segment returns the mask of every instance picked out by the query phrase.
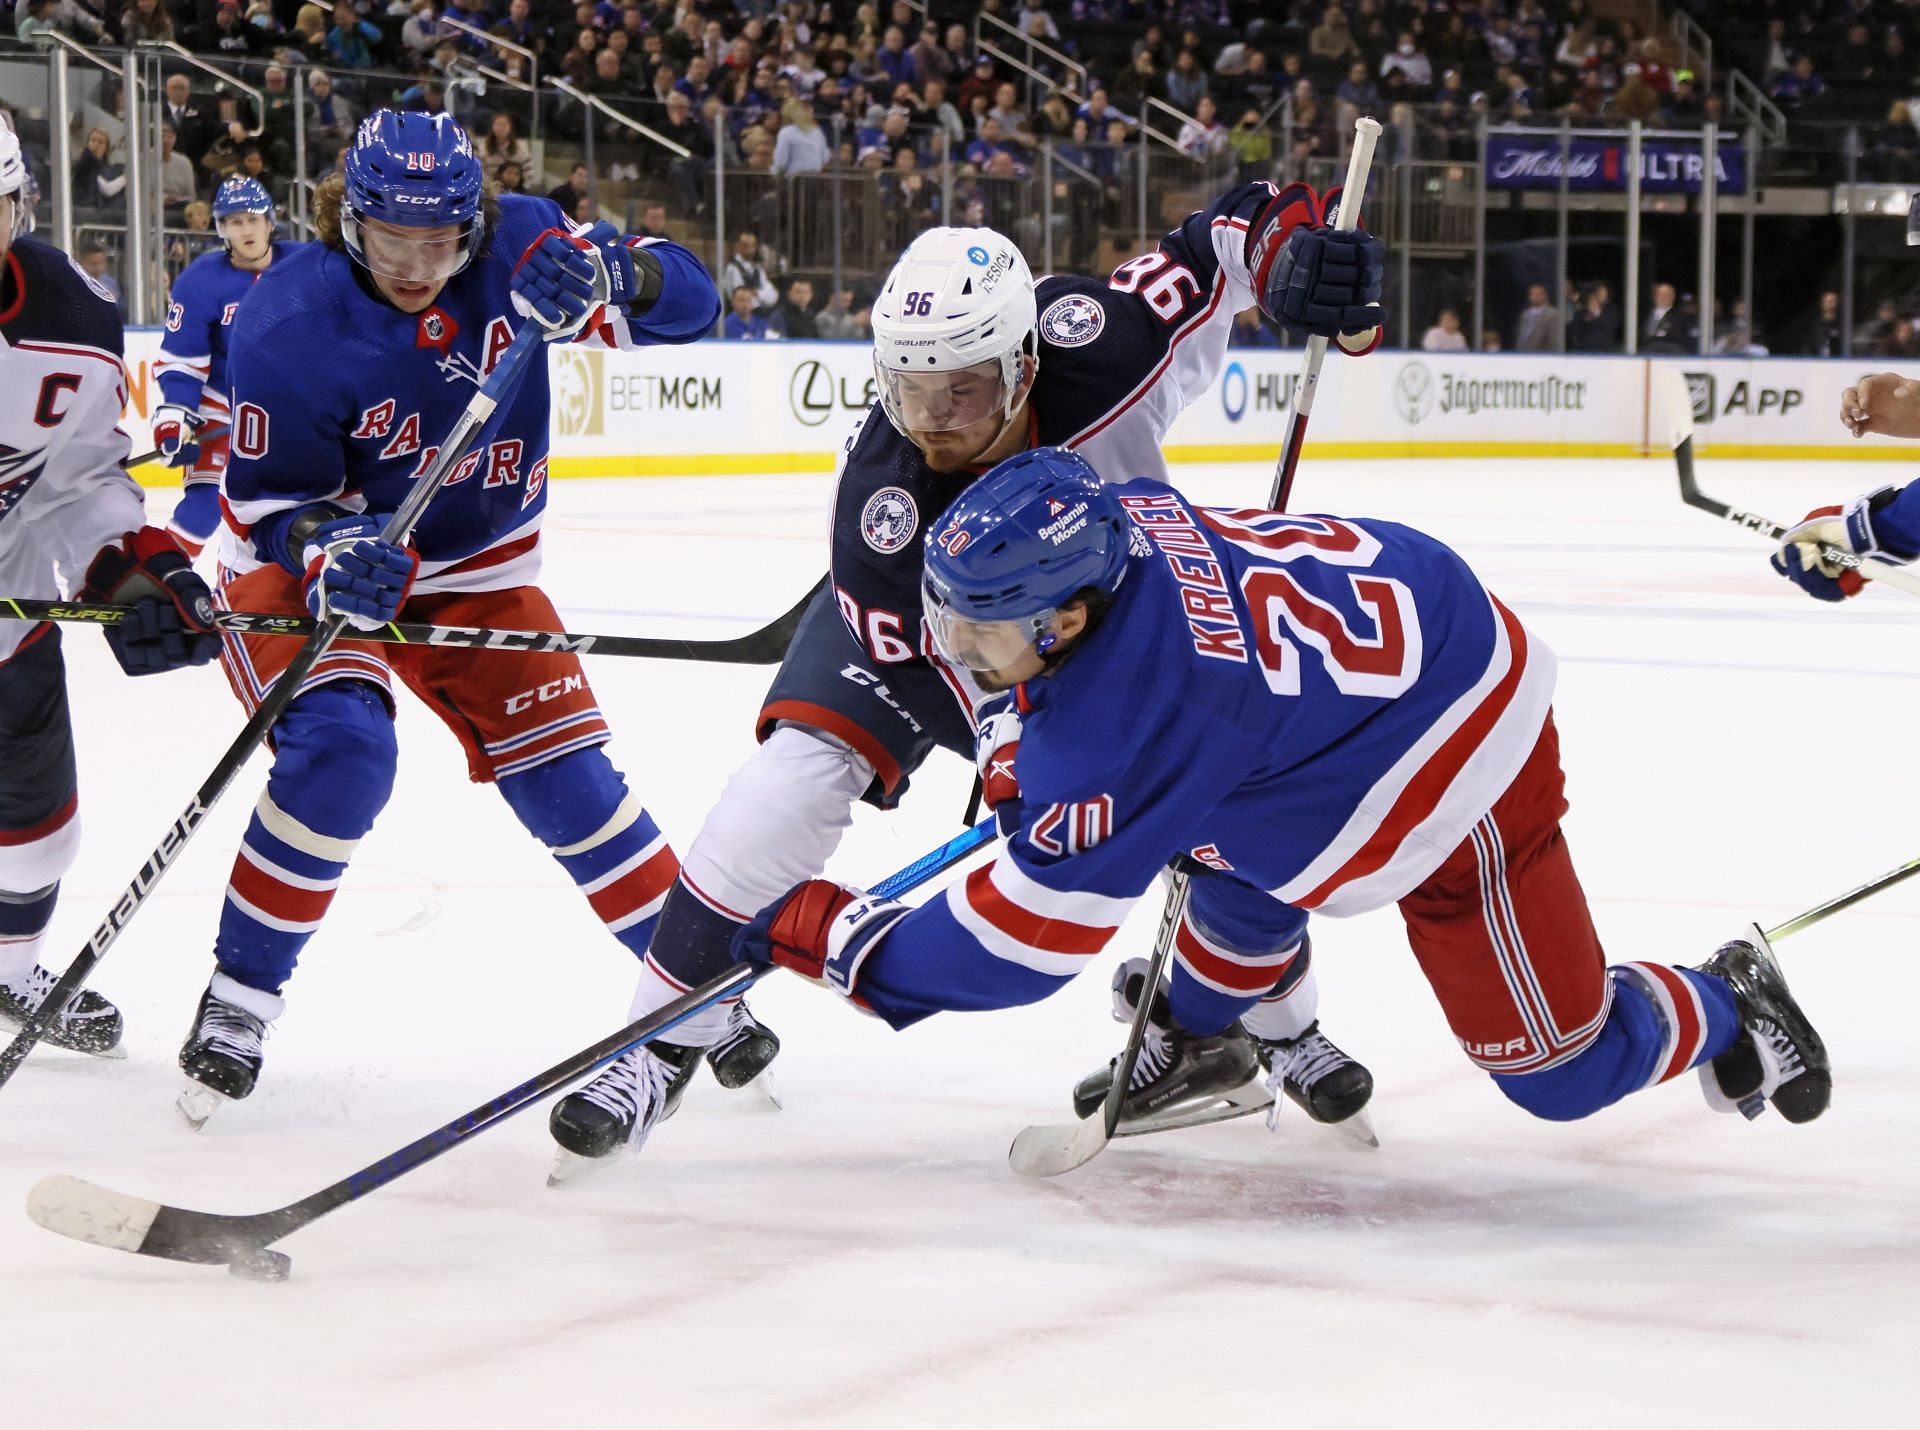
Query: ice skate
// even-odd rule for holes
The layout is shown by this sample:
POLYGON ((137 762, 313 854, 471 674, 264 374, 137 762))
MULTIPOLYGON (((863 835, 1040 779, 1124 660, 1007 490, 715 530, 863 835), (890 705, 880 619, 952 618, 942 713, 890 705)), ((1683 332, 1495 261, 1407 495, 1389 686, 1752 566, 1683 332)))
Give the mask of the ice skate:
MULTIPOLYGON (((100 994, 83 988, 70 1000, 65 1010, 48 1026, 41 1040, 52 1046, 100 1057, 119 1058, 126 1056, 122 1046, 123 1020, 119 1009, 100 994)), ((45 967, 36 965, 13 981, 0 983, 0 1028, 16 1032, 41 1005, 60 977, 45 967)))
POLYGON ((1733 990, 1744 1032, 1731 1048, 1700 1068, 1702 1085, 1710 1104, 1721 1110, 1736 1108, 1750 1119, 1758 1117, 1768 1101, 1788 1122, 1807 1123, 1824 1113, 1831 1099, 1831 1069, 1824 1043, 1794 999, 1763 933, 1755 925, 1745 937, 1726 943, 1699 970, 1724 980, 1733 990))
POLYGON ((1277 1131, 1282 1095, 1303 1109, 1313 1121, 1336 1128, 1363 1145, 1377 1148, 1379 1144, 1366 1109, 1374 1088, 1370 1071, 1339 1048, 1319 1031, 1317 1019, 1294 1039, 1256 1040, 1260 1064, 1267 1076, 1265 1085, 1274 1091, 1268 1118, 1269 1128, 1277 1131))
MULTIPOLYGON (((1236 1025, 1217 1035, 1195 1036, 1173 1024, 1164 986, 1155 992, 1146 1032, 1114 1135, 1133 1135, 1242 1115, 1265 1103, 1242 1105, 1235 1098, 1255 1082, 1258 1064, 1253 1041, 1236 1025)), ((1116 969, 1113 986, 1116 1020, 1130 1022, 1144 986, 1145 960, 1132 958, 1116 969)), ((1073 1093, 1075 1115, 1084 1118, 1097 1114, 1112 1086, 1114 1061, 1083 1078, 1073 1093)))
POLYGON ((263 1060, 262 1045, 266 1035, 267 1020, 218 996, 211 985, 200 1001, 190 1033, 180 1052, 179 1063, 189 1080, 176 1101, 176 1107, 192 1129, 198 1132, 221 1105, 246 1098, 254 1089, 263 1060))
POLYGON ((547 1185, 556 1187, 611 1164, 620 1156, 639 1149, 657 1124, 673 1114, 699 1064, 701 1049, 657 1042, 631 1050, 610 1064, 584 1086, 560 1099, 550 1116, 549 1128, 558 1147, 547 1185))
POLYGON ((775 1033, 757 1020, 742 998, 730 1007, 726 1033, 704 1053, 717 1082, 724 1088, 732 1090, 749 1087, 757 1088, 775 1109, 783 1106, 769 1068, 780 1049, 780 1041, 775 1033))

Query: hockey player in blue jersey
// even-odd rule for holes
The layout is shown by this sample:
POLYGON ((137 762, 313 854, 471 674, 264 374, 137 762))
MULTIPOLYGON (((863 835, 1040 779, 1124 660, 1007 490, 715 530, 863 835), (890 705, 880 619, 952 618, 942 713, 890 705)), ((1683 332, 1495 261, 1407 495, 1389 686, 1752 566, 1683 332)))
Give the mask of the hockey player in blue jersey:
MULTIPOLYGON (((1911 485, 1885 485, 1858 496, 1844 506, 1817 508, 1786 532, 1771 560, 1776 571, 1819 600, 1836 602, 1857 594, 1866 583, 1856 570, 1832 565, 1823 559, 1823 547, 1905 563, 1920 558, 1920 492, 1911 485)), ((1920 439, 1920 384, 1891 372, 1866 376, 1842 393, 1841 421, 1857 439, 1868 434, 1920 439)))
MULTIPOLYGON (((342 617, 362 628, 404 618, 453 625, 557 628, 561 622, 539 585, 550 420, 547 364, 537 362, 506 396, 403 546, 379 539, 383 524, 513 338, 517 313, 545 327, 548 338, 623 347, 696 341, 718 318, 718 296, 700 261, 673 242, 625 237, 606 224, 576 230, 548 198, 487 194, 468 136, 450 115, 381 111, 362 122, 344 169, 315 192, 316 241, 273 265, 248 295, 231 330, 232 456, 224 478, 219 556, 221 599, 235 608, 342 617)), ((527 830, 549 848, 616 940, 642 955, 678 861, 603 749, 610 733, 576 656, 556 653, 489 660, 446 647, 369 645, 344 639, 317 663, 272 730, 274 762, 232 870, 214 948, 217 966, 180 1055, 190 1081, 181 1110, 198 1124, 224 1099, 248 1096, 262 1067, 262 1040, 299 954, 320 925, 353 854, 390 794, 397 754, 392 715, 396 683, 408 686, 463 743, 473 780, 494 783, 527 830)), ((286 640, 226 639, 222 662, 237 696, 251 710, 293 656, 286 640)))
POLYGON ((240 302, 265 270, 299 246, 276 240, 272 199, 258 180, 242 177, 222 182, 211 205, 214 225, 224 243, 224 252, 204 254, 189 264, 173 282, 156 374, 161 396, 152 424, 155 446, 167 465, 182 469, 184 490, 168 524, 175 538, 194 556, 207 544, 219 523, 219 483, 229 455, 226 431, 201 433, 210 426, 224 429, 230 418, 226 367, 228 339, 240 302))
POLYGON ((1057 989, 1103 947, 1169 861, 1183 855, 1204 865, 1135 1082, 1181 1064, 1192 1041, 1222 1038, 1254 1002, 1237 970, 1277 964, 1310 911, 1345 917, 1397 903, 1413 949, 1465 1052, 1516 1104, 1545 1119, 1576 1119, 1697 1065, 1712 1104, 1758 1114, 1763 1097, 1792 1122, 1818 1117, 1831 1097, 1827 1055, 1755 928, 1694 969, 1639 962, 1607 966, 1558 823, 1566 809, 1551 710, 1554 658, 1452 551, 1416 530, 1383 521, 1197 507, 1151 478, 1104 486, 1076 453, 1048 449, 1013 457, 960 498, 928 534, 924 601, 935 643, 988 687, 1010 690, 1018 730, 998 733, 1015 784, 998 808, 1007 841, 995 859, 916 910, 814 878, 771 904, 735 939, 741 958, 797 969, 900 1028, 939 1011, 1031 1003, 1057 989))
MULTIPOLYGON (((1379 343, 1382 245, 1364 232, 1336 233, 1324 198, 1305 186, 1236 185, 1104 281, 1065 275, 1034 280, 1016 244, 991 229, 935 228, 919 235, 900 257, 873 306, 876 401, 845 441, 833 499, 830 585, 807 612, 755 722, 760 748, 732 778, 689 849, 631 1007, 636 1018, 726 967, 731 934, 786 887, 822 870, 861 799, 891 808, 934 747, 973 758, 975 687, 927 643, 920 618, 921 533, 990 465, 1034 445, 1069 445, 1109 475, 1166 474, 1160 444, 1182 408, 1209 389, 1224 361, 1234 315, 1253 304, 1298 333, 1318 333, 1358 356, 1379 343)), ((671 1107, 674 1072, 700 1043, 723 1033, 717 1017, 681 1025, 670 1044, 635 1050, 556 1106, 549 1124, 564 1157, 600 1158, 639 1145, 671 1107)), ((1319 1031, 1309 953, 1301 940, 1296 956, 1263 970, 1260 1055, 1286 1069, 1288 1089, 1317 1120, 1341 1121, 1365 1106, 1372 1079, 1319 1031)))
MULTIPOLYGON (((208 589, 167 533, 145 524, 143 494, 123 468, 130 442, 118 425, 127 396, 122 327, 113 298, 62 251, 31 237, 29 177, 17 136, 0 117, 0 593, 17 598, 90 600, 132 605, 133 615, 105 632, 116 660, 132 676, 212 661, 218 649, 208 589)), ((0 1028, 16 1027, 40 1006, 58 976, 39 962, 62 880, 78 853, 81 806, 59 626, 52 622, 0 621, 0 1028)), ((82 989, 46 1032, 50 1044, 97 1054, 112 1053, 120 1043, 123 1018, 111 1002, 94 990, 82 989)))

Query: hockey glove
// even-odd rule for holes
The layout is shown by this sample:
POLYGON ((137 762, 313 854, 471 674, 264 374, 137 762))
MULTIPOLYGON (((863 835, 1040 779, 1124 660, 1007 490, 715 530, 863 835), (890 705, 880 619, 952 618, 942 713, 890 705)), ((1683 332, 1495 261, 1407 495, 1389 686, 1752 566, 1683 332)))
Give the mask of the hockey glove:
POLYGON ((1022 734, 1021 717, 1015 709, 1008 708, 983 719, 976 738, 976 767, 981 780, 982 798, 987 809, 996 813, 1003 833, 1010 832, 1009 819, 1017 829, 1020 813, 1020 790, 1015 767, 1022 734))
POLYGON ((173 539, 159 528, 143 527, 99 551, 89 565, 78 600, 131 606, 119 624, 102 628, 114 656, 127 675, 138 676, 210 662, 220 650, 210 590, 173 539))
POLYGON ((350 515, 322 523, 309 532, 302 552, 305 564, 304 593, 308 610, 320 621, 339 614, 357 629, 372 630, 395 619, 410 592, 420 561, 415 551, 380 539, 381 523, 368 515, 350 515))
POLYGON ((200 449, 196 434, 205 423, 196 413, 177 405, 165 404, 155 410, 152 428, 155 447, 167 466, 180 467, 193 465, 199 459, 200 449))
MULTIPOLYGON (((1250 227, 1247 257, 1261 311, 1295 337, 1321 336, 1334 341, 1349 355, 1364 355, 1378 345, 1384 333, 1385 311, 1380 307, 1385 251, 1380 239, 1359 229, 1341 233, 1320 219, 1322 205, 1305 184, 1290 184, 1250 227)), ((1336 188, 1323 200, 1329 219, 1336 213, 1340 194, 1336 188)))
POLYGON ((638 312, 650 305, 660 286, 659 262, 640 250, 629 247, 624 236, 612 225, 601 221, 576 234, 550 228, 537 236, 522 255, 510 282, 511 298, 516 310, 542 324, 548 341, 573 341, 594 331, 600 324, 603 307, 612 306, 638 312))
POLYGON ((1865 584, 1857 569, 1830 562, 1821 554, 1827 546, 1858 555, 1879 555, 1901 563, 1915 558, 1915 533, 1906 532, 1888 511, 1898 494, 1897 488, 1885 487, 1853 499, 1845 508, 1834 506, 1816 509, 1787 531, 1771 560, 1776 571, 1817 599, 1836 602, 1857 594, 1865 584))
POLYGON ((852 995, 861 965, 896 921, 911 910, 894 900, 874 898, 831 881, 816 879, 804 882, 765 909, 733 936, 732 953, 735 960, 765 968, 776 964, 827 984, 842 995, 852 995))

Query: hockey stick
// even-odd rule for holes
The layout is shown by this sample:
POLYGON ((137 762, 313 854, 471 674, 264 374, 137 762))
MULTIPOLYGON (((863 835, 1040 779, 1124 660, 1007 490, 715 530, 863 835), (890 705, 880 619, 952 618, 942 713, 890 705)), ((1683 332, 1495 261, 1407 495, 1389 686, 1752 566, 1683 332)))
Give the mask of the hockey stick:
MULTIPOLYGON (((330 616, 311 635, 158 844, 70 966, 0 1054, 0 1088, 5 1085, 143 905, 195 833, 209 811, 269 731, 317 661, 347 625, 345 616, 330 616)), ((523 327, 474 396, 446 438, 432 467, 414 486, 383 529, 381 540, 404 543, 430 502, 510 388, 515 385, 531 357, 542 350, 539 325, 528 322, 523 327)))
MULTIPOLYGON (((347 639, 381 644, 422 644, 527 653, 559 652, 739 664, 770 664, 780 662, 804 613, 825 580, 824 576, 788 611, 765 626, 746 635, 719 641, 450 626, 397 622, 369 631, 355 630, 347 639)), ((123 606, 0 597, 0 618, 108 625, 120 623, 129 608, 123 606)), ((222 631, 267 636, 310 637, 320 624, 310 617, 216 610, 215 623, 222 631)))
MULTIPOLYGON (((71 1176, 57 1175, 43 1179, 30 1191, 26 1210, 38 1225, 69 1238, 141 1255, 201 1264, 228 1264, 236 1274, 283 1280, 290 1270, 290 1258, 268 1247, 332 1211, 364 1197, 635 1048, 659 1037, 714 1003, 742 993, 766 971, 738 963, 661 1008, 345 1178, 277 1210, 243 1215, 208 1214, 119 1193, 71 1176)), ((873 886, 872 895, 893 898, 910 891, 993 840, 997 824, 989 818, 873 886)))
MULTIPOLYGON (((1329 340, 1317 335, 1308 338, 1300 376, 1297 381, 1283 439, 1276 477, 1268 509, 1282 512, 1287 508, 1329 340)), ((1363 116, 1356 121, 1354 144, 1342 193, 1336 231, 1350 231, 1356 227, 1377 140, 1382 131, 1379 121, 1363 116)))
MULTIPOLYGON (((1692 401, 1682 373, 1674 367, 1658 366, 1653 374, 1667 415, 1682 500, 1687 504, 1779 543, 1788 529, 1764 516, 1737 509, 1700 491, 1694 466, 1692 401)), ((1920 596, 1920 573, 1874 556, 1864 556, 1833 546, 1822 547, 1822 560, 1831 566, 1857 571, 1860 576, 1920 596)))
MULTIPOLYGON (((1114 1136, 1144 1038, 1153 996, 1164 974, 1176 931, 1190 897, 1190 877, 1183 858, 1175 860, 1175 873, 1124 1050, 1114 1065, 1114 1077, 1098 1114, 1071 1124, 1031 1125, 1017 1134, 1008 1155, 1012 1169, 1023 1175, 1050 1178, 1075 1169, 1100 1154, 1114 1136)), ((1284 511, 1290 492, 1329 339, 1317 335, 1309 338, 1270 494, 1269 509, 1284 511)), ((1348 232, 1356 227, 1381 126, 1369 117, 1356 120, 1355 137, 1335 228, 1348 232)))

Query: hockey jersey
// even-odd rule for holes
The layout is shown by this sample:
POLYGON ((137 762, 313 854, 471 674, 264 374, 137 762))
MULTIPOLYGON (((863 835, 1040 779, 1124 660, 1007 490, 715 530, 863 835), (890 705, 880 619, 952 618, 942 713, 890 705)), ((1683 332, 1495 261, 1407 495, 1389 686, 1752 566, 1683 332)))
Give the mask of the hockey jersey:
POLYGON ((1543 729, 1553 689, 1554 658, 1445 545, 1415 530, 1384 521, 1193 507, 1163 482, 1141 479, 1117 486, 1134 545, 1112 610, 1054 672, 1015 690, 1024 725, 1014 767, 1021 794, 1002 822, 1016 825, 996 858, 906 917, 828 976, 899 1027, 941 1008, 1001 1007, 1042 998, 1096 955, 1174 855, 1184 854, 1289 906, 1343 917, 1379 908, 1409 894, 1456 848, 1517 774, 1543 729))
MULTIPOLYGON (((163 401, 223 421, 227 420, 227 354, 229 337, 240 303, 262 274, 236 268, 225 251, 204 254, 188 265, 173 282, 155 373, 163 401)), ((305 245, 276 241, 271 268, 305 245)))
MULTIPOLYGON (((121 324, 113 296, 89 277, 62 251, 30 236, 15 239, 0 266, 0 449, 0 594, 39 599, 60 599, 62 577, 69 591, 80 584, 94 554, 145 521, 142 492, 120 466, 131 446, 118 425, 127 397, 121 324)), ((10 657, 38 627, 25 621, 0 620, 0 662, 10 657)))
MULTIPOLYGON (((288 513, 319 501, 384 516, 399 507, 411 482, 425 472, 477 388, 505 352, 521 320, 510 305, 509 281, 521 253, 545 229, 572 227, 551 199, 502 194, 497 225, 481 255, 448 282, 434 305, 418 315, 405 314, 371 294, 346 252, 312 243, 269 267, 241 306, 231 332, 228 367, 232 406, 231 458, 223 483, 221 564, 236 573, 288 558, 278 537, 288 513)), ((415 591, 495 590, 528 584, 538 577, 550 423, 548 365, 536 361, 500 404, 416 527, 412 544, 422 558, 415 591)), ((643 315, 615 312, 584 337, 592 345, 627 347, 695 341, 711 329, 720 311, 716 289, 698 258, 666 240, 633 239, 662 263, 662 292, 643 315)))
MULTIPOLYGON (((1164 237, 1157 249, 1119 266, 1108 283, 1074 276, 1046 276, 1037 283, 1038 370, 1028 407, 1030 445, 1072 446, 1101 473, 1166 477, 1161 441, 1179 412, 1211 386, 1223 363, 1234 315, 1256 301, 1245 253, 1249 225, 1275 198, 1272 186, 1259 182, 1233 188, 1164 237)), ((832 507, 831 567, 836 599, 856 641, 882 666, 932 657, 920 620, 921 535, 981 472, 935 473, 875 403, 844 444, 832 507)))

